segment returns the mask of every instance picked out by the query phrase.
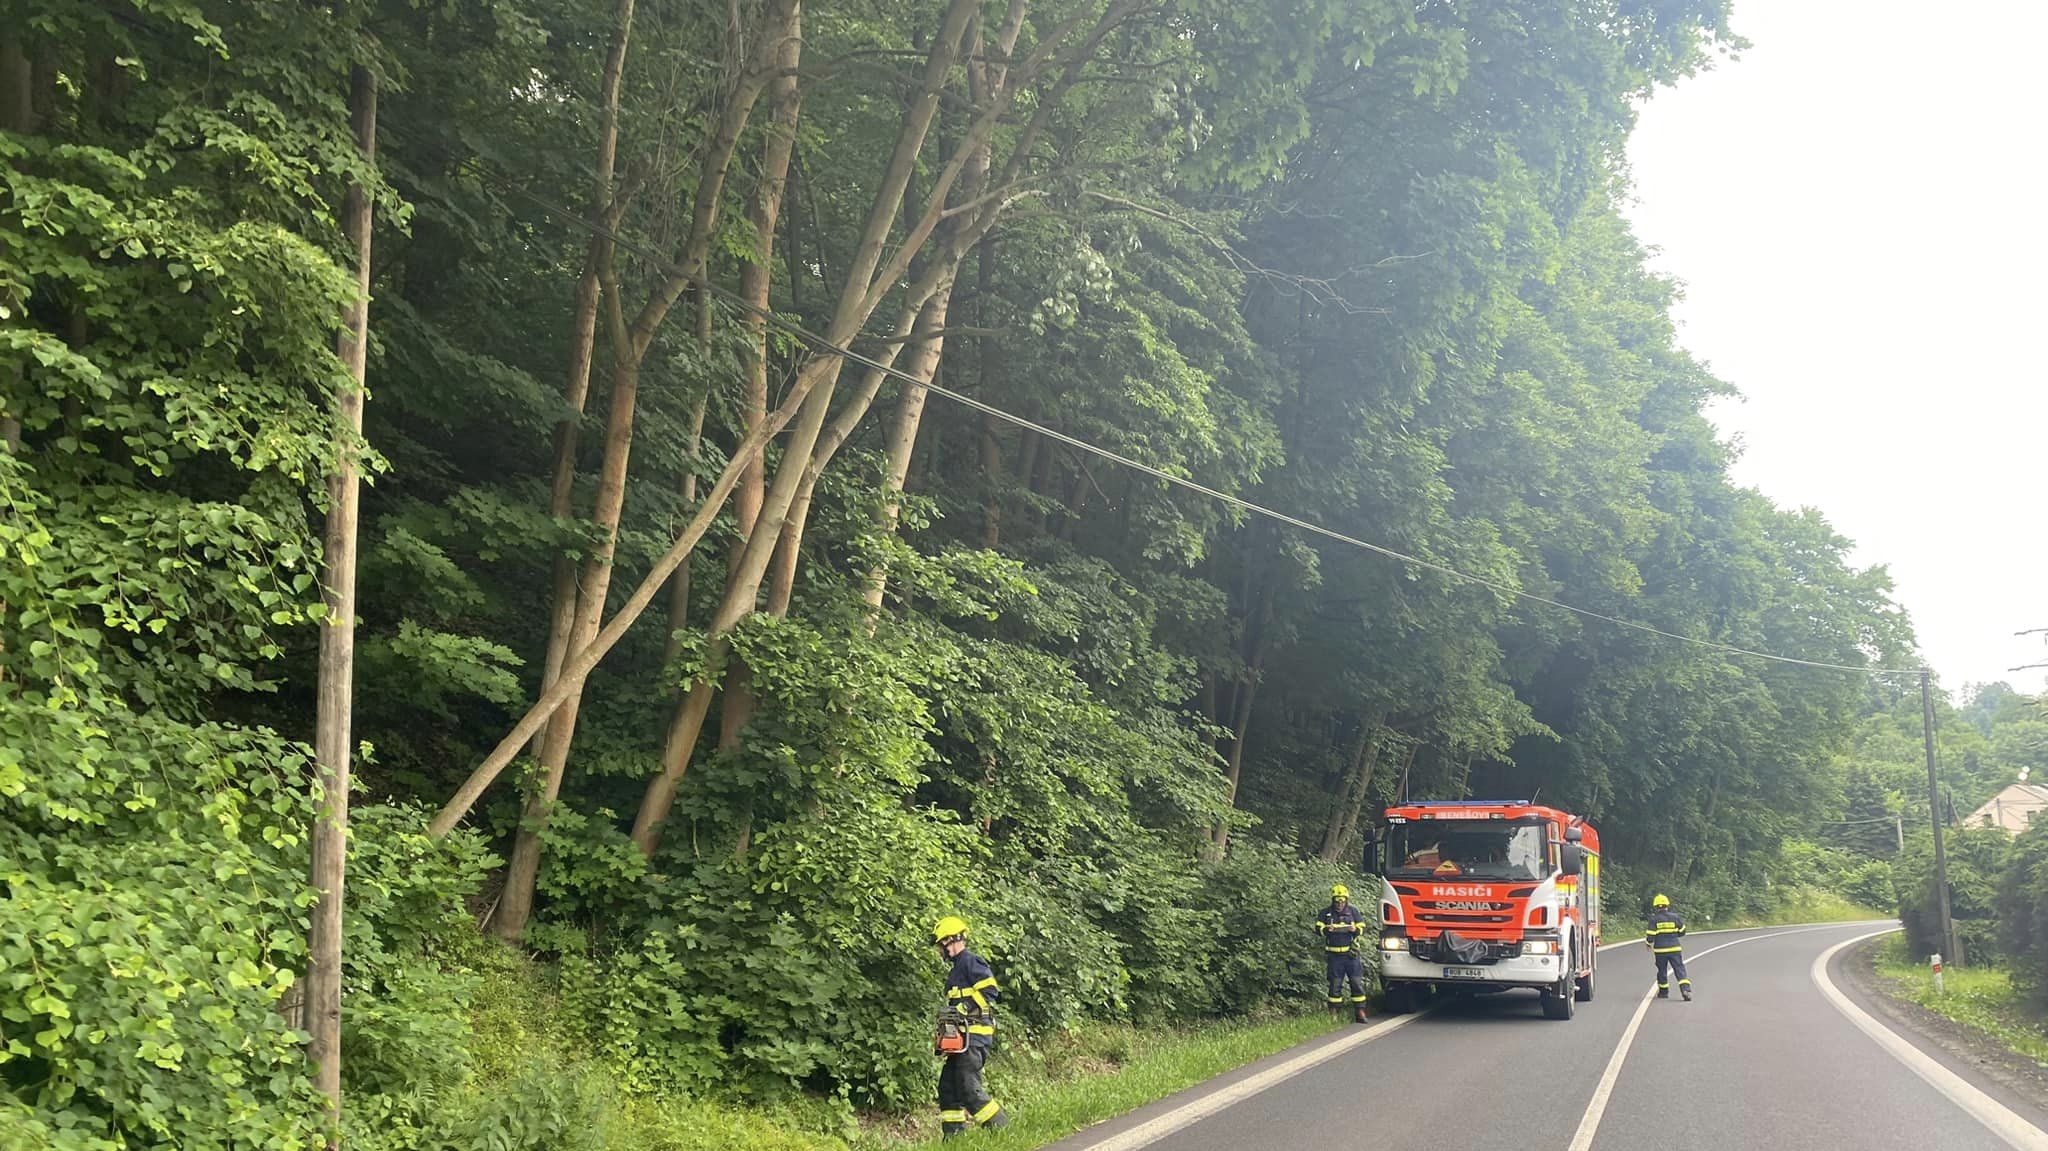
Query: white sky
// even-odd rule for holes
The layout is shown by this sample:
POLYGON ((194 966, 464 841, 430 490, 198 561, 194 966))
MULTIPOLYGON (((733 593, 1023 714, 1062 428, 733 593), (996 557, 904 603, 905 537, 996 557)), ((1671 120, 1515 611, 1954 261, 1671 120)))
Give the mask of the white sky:
POLYGON ((1745 447, 1734 474, 1784 506, 1817 506, 1856 545, 1856 563, 1888 565, 1927 655, 1947 686, 2001 678, 2030 693, 2048 684, 2042 672, 2007 674, 2014 665, 2048 661, 2042 636, 2015 638, 2016 630, 2048 626, 2048 477, 2041 448, 2048 424, 2041 337, 2048 336, 2048 150, 2040 49, 2048 40, 2048 6, 2026 0, 1944 6, 1890 0, 1736 0, 1733 26, 1753 47, 1650 101, 1629 146, 1638 199, 1630 214, 1642 240, 1660 251, 1654 266, 1687 285, 1678 314, 1682 342, 1746 397, 1714 406, 1714 420, 1745 447))

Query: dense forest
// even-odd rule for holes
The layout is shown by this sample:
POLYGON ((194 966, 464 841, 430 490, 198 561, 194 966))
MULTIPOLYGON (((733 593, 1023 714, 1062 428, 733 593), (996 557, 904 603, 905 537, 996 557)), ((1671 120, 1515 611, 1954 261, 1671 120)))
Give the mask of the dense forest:
MULTIPOLYGON (((1739 487, 1702 405, 1731 390, 1676 342, 1674 298, 1627 227, 1624 143, 1640 100, 1738 49, 1723 0, 728 0, 0 0, 0 1131, 8 1148, 306 1148, 321 1139, 331 1094, 353 1148, 580 1146, 584 1084, 533 1060, 500 1082, 478 1018, 545 1019, 622 1090, 900 1114, 928 1099, 933 917, 969 915, 1026 1033, 1103 1020, 1186 1022, 1317 1002, 1313 913, 1394 796, 1537 795, 1600 824, 1615 907, 1659 884, 1708 918, 1767 909, 1773 875, 1880 893, 1885 850, 1839 832, 1917 803, 1918 685, 1843 668, 1916 666, 1911 629, 1882 569, 1855 567, 1826 519, 1739 487)), ((2048 740, 1988 691, 1941 721, 1955 801, 1968 807, 2048 740)))

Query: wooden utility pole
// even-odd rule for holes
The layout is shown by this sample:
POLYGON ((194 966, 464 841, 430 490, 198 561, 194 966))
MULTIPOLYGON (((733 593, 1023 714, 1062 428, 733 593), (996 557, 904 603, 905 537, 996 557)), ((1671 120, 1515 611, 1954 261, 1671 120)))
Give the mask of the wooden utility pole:
MULTIPOLYGON (((343 441, 328 486, 329 499, 323 549, 326 616, 320 633, 314 745, 321 790, 320 808, 311 838, 311 882, 318 895, 310 926, 304 1011, 317 1087, 328 1099, 332 1147, 338 1147, 341 1098, 341 1001, 343 913, 351 757, 352 684, 359 480, 357 439, 361 431, 366 370, 372 210, 369 188, 353 182, 346 192, 342 224, 356 256, 357 297, 347 307, 337 349, 352 378, 335 400, 343 441)), ((377 84, 367 67, 352 69, 350 103, 352 127, 365 161, 375 163, 377 84)))
POLYGON ((1951 911, 1950 896, 1945 854, 1943 819, 1938 785, 1934 729, 1934 713, 1931 688, 1931 672, 1923 667, 1920 678, 1923 709, 1923 735, 1929 791, 1930 813, 1932 826, 1941 947, 1950 962, 1961 962, 1961 957, 1957 953, 1951 911))

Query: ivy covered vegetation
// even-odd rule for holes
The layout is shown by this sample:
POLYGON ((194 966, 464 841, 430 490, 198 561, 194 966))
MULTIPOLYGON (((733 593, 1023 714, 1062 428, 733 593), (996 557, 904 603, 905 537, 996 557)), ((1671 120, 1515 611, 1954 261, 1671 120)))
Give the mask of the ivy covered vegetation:
POLYGON ((1765 662, 1567 613, 1506 593, 1512 588, 1705 641, 1843 665, 1911 660, 1911 633, 1881 570, 1857 570, 1825 520, 1737 487, 1701 405, 1728 390, 1674 342, 1671 284, 1650 274, 1625 222, 1622 148, 1638 101, 1736 47, 1721 0, 336 0, 0 0, 0 1142, 11 1148, 304 1149, 329 1122, 304 1039, 324 1026, 312 871, 324 774, 353 763, 340 976, 343 1134, 362 1149, 600 1145, 590 1098, 734 1101, 827 1132, 928 1099, 933 917, 963 913, 1000 969, 1018 1042, 1100 1023, 1186 1023, 1317 1002, 1313 912, 1393 795, 1541 795, 1600 822, 1617 900, 1654 879, 1706 914, 1742 912, 1788 839, 1842 814, 1851 735, 1891 703, 1861 675, 1765 662), (1290 527, 1078 449, 1074 440, 1438 565, 1416 566, 1290 527), (370 296, 360 433, 348 347, 365 252, 370 296), (964 406, 924 385, 969 395, 1033 427, 964 406))

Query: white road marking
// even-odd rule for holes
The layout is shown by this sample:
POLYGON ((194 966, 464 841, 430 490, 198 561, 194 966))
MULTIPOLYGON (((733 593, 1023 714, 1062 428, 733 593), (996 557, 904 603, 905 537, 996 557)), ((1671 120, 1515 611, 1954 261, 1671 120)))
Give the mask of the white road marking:
POLYGON ((2012 1147, 2024 1151, 2048 1151, 2048 1135, 1914 1046, 1851 1001, 1828 977, 1827 968, 1834 956, 1851 945, 1901 929, 1896 926, 1840 942, 1817 957, 1809 971, 1813 982, 1837 1010, 1882 1048, 2012 1147))
MULTIPOLYGON (((1646 988, 1633 1016, 1621 1037, 1598 1083, 1567 1151, 1589 1151, 1630 1048, 1657 989, 1653 983, 1646 988)), ((1743 943, 1786 935, 1839 927, 1832 924, 1821 927, 1807 927, 1745 937, 1709 948, 1690 958, 1689 962, 1695 962, 1717 951, 1743 943)), ((1605 946, 1602 950, 1629 945, 1620 943, 1605 946)))
POLYGON ((1133 1151, 1209 1117, 1302 1072, 1390 1033, 1420 1018, 1434 1008, 1415 1013, 1394 1017, 1346 1036, 1156 1117, 1144 1123, 1089 1145, 1087 1151, 1133 1151))
POLYGON ((1590 1148, 1629 1049, 1653 998, 1655 989, 1653 985, 1646 989, 1632 1017, 1614 1050, 1569 1146, 1569 1151, 1586 1151, 1590 1148))

